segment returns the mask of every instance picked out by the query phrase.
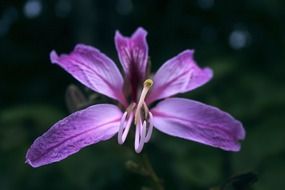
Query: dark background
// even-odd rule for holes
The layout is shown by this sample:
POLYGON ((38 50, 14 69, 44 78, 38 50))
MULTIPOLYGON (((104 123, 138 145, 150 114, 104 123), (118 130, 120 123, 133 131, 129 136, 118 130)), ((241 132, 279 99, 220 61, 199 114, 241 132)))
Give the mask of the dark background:
POLYGON ((125 167, 125 163, 130 160, 139 165, 143 154, 148 155, 153 167, 166 189, 217 189, 226 182, 226 189, 233 189, 230 184, 233 175, 242 184, 257 182, 242 189, 256 189, 261 190, 285 188, 285 110, 284 66, 285 56, 285 0, 243 0, 237 1, 215 0, 106 0, 102 1, 82 0, 27 0, 0 0, 0 190, 27 189, 145 189, 153 185, 149 177, 134 173, 125 167), (226 152, 203 145, 171 137, 155 131, 151 142, 145 146, 142 154, 135 155, 131 141, 121 146, 117 144, 116 139, 89 147, 61 162, 35 169, 23 163, 26 151, 36 137, 40 135, 59 119, 69 114, 65 104, 65 92, 68 84, 76 84, 83 89, 77 81, 57 66, 50 63, 49 54, 52 49, 56 49, 59 53, 71 51, 76 43, 82 42, 95 46, 118 62, 113 40, 115 30, 119 30, 125 35, 130 35, 138 26, 142 26, 149 32, 148 39, 153 72, 167 60, 185 49, 195 49, 195 58, 200 66, 208 66, 214 69, 214 79, 206 85, 184 96, 216 106, 230 113, 243 122, 248 134, 239 153, 226 152), (257 174, 257 181, 252 172, 257 174))

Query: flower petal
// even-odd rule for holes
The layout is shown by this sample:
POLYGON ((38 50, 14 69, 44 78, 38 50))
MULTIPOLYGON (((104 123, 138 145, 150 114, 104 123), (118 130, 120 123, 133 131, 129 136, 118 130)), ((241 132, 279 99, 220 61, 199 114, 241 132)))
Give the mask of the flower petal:
POLYGON ((191 90, 196 88, 206 83, 211 79, 213 74, 211 68, 206 68, 202 69, 197 65, 193 59, 193 55, 194 51, 190 50, 186 50, 175 57, 169 60, 164 64, 161 67, 156 73, 153 78, 154 84, 147 98, 147 102, 150 103, 156 100, 168 97, 178 93, 184 93, 191 90))
POLYGON ((245 139, 245 132, 243 128, 241 123, 235 119, 229 114, 222 111, 217 108, 207 105, 191 100, 180 98, 169 98, 161 102, 153 109, 151 111, 153 114, 153 122, 155 127, 162 132, 173 136, 195 141, 201 143, 215 147, 230 151, 239 151, 240 147, 239 140, 245 139))
POLYGON ((91 106, 83 110, 76 112, 54 124, 50 129, 41 136, 36 139, 28 151, 26 155, 26 163, 30 164, 33 167, 37 167, 59 161, 64 159, 70 155, 76 153, 82 148, 100 141, 104 141, 109 139, 118 132, 120 120, 122 113, 119 108, 113 105, 109 104, 101 104, 97 105, 91 106))
MULTIPOLYGON (((145 79, 148 62, 148 47, 146 39, 147 33, 143 28, 138 28, 133 34, 131 37, 125 37, 118 31, 116 32, 115 37, 115 43, 119 59, 126 74, 131 84, 133 94, 134 93, 136 93, 138 86, 139 83, 145 79)), ((135 94, 132 95, 135 96, 135 94)))
POLYGON ((125 98, 123 94, 123 78, 114 62, 109 58, 98 50, 90 46, 79 44, 74 49, 69 55, 65 55, 65 54, 58 56, 55 51, 51 51, 50 58, 52 63, 56 63, 69 73, 75 78, 83 84, 89 88, 97 92, 119 101, 126 106, 127 104, 125 98))

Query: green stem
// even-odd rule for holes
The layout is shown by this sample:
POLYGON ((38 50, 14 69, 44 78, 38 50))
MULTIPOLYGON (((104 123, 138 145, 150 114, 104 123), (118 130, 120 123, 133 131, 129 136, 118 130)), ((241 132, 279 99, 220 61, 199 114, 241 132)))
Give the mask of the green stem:
POLYGON ((159 178, 155 171, 154 170, 148 157, 145 153, 142 157, 143 161, 144 167, 146 170, 155 188, 155 189, 160 190, 164 190, 164 188, 162 184, 162 182, 159 178))

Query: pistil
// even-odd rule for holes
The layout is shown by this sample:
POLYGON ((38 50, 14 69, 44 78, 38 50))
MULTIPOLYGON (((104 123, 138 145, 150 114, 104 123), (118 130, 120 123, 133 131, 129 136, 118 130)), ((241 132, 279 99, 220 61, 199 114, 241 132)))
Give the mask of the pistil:
POLYGON ((147 79, 147 81, 146 79, 144 83, 144 87, 143 89, 139 100, 137 106, 135 114, 135 123, 136 125, 141 116, 141 109, 145 102, 145 99, 148 92, 152 86, 153 85, 153 81, 151 79, 147 79))

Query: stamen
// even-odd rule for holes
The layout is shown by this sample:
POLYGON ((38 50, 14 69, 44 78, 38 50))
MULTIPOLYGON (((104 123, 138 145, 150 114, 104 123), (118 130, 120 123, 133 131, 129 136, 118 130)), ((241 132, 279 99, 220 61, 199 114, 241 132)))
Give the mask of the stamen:
POLYGON ((126 118, 128 112, 127 111, 125 112, 124 113, 121 119, 118 133, 118 142, 119 144, 123 144, 122 136, 124 128, 125 128, 126 118))
POLYGON ((134 103, 132 103, 126 110, 123 115, 121 119, 118 134, 118 142, 119 144, 123 144, 125 141, 130 128, 131 124, 133 120, 134 115, 133 112, 134 109, 136 104, 134 103), (128 114, 129 116, 127 119, 128 114))
POLYGON ((139 99, 136 110, 135 115, 135 124, 137 124, 138 120, 139 120, 141 115, 140 114, 141 109, 145 101, 146 96, 148 92, 153 84, 153 81, 151 79, 147 79, 146 81, 145 79, 144 86, 144 87, 141 93, 140 99, 139 99))
POLYGON ((149 116, 149 121, 148 119, 149 125, 147 134, 145 138, 145 143, 149 142, 150 139, 153 131, 153 116, 151 112, 148 112, 149 116))
POLYGON ((130 128, 133 120, 133 117, 134 115, 132 111, 131 114, 126 124, 126 126, 123 132, 122 137, 122 142, 124 143, 128 134, 130 128))
POLYGON ((135 141, 135 150, 138 154, 139 153, 142 151, 145 141, 146 126, 146 122, 144 120, 143 125, 141 121, 142 120, 139 120, 136 126, 135 141))

